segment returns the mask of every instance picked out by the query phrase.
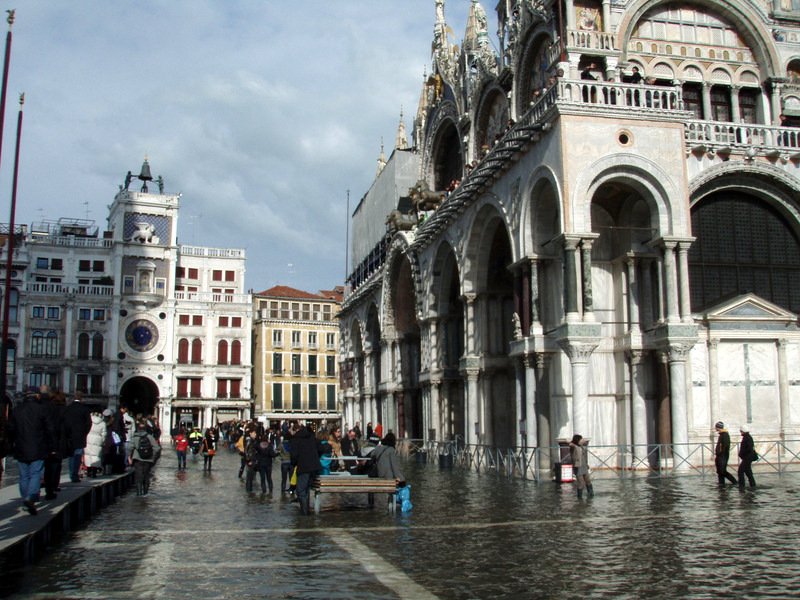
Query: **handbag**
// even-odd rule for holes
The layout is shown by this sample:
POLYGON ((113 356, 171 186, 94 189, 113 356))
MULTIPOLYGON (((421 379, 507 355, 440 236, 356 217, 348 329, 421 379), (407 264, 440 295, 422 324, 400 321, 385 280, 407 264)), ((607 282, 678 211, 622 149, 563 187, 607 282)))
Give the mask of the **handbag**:
POLYGON ((290 479, 290 485, 292 486, 296 486, 297 482, 297 467, 294 467, 294 469, 292 475, 290 479))
POLYGON ((216 452, 215 449, 212 448, 207 451, 207 454, 210 456, 215 456, 216 452))

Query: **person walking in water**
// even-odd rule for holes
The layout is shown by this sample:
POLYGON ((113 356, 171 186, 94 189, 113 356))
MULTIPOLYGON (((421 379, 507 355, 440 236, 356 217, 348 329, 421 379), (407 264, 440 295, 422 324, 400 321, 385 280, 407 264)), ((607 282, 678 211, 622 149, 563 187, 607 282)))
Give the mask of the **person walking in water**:
POLYGON ((739 452, 740 464, 738 470, 738 484, 740 489, 745 489, 745 476, 749 482, 751 488, 757 487, 756 485, 751 466, 752 462, 758 458, 754 446, 754 442, 749 432, 749 427, 746 425, 741 425, 740 430, 742 437, 739 448, 739 452))
POLYGON ((732 474, 728 472, 727 467, 729 461, 730 449, 730 436, 728 431, 726 430, 723 422, 720 421, 715 424, 715 429, 718 433, 718 437, 715 449, 715 463, 718 480, 719 485, 724 486, 726 479, 735 485, 738 482, 732 474))
POLYGON ((581 435, 575 433, 570 444, 570 448, 573 464, 573 468, 577 485, 577 495, 579 499, 583 497, 583 489, 586 488, 588 497, 592 497, 594 495, 589 473, 588 462, 588 451, 586 444, 581 435))

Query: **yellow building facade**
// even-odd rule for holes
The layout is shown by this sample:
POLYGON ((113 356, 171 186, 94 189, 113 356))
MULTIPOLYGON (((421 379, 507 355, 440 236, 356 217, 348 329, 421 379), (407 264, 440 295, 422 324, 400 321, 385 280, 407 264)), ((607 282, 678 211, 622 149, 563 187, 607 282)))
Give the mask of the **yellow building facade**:
POLYGON ((342 288, 311 293, 284 286, 278 286, 254 295, 253 344, 254 359, 253 390, 255 417, 265 422, 302 420, 315 422, 340 420, 342 415, 339 399, 339 378, 338 361, 339 333, 337 317, 342 298, 342 288))

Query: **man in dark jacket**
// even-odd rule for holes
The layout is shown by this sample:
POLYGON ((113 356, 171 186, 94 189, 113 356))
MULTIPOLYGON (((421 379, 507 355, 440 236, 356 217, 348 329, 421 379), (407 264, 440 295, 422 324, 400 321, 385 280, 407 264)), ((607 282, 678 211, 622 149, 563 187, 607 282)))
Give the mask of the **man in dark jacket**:
MULTIPOLYGON (((342 456, 359 456, 359 445, 357 439, 358 435, 354 427, 348 431, 346 436, 341 443, 341 452, 342 456)), ((357 462, 356 460, 345 460, 345 468, 352 473, 355 473, 357 462)))
POLYGON ((309 490, 311 479, 323 468, 319 458, 325 451, 322 442, 315 437, 307 427, 303 426, 290 439, 290 451, 291 463, 297 470, 297 477, 296 492, 301 508, 302 514, 309 515, 309 490))
POLYGON ((715 464, 718 477, 718 484, 724 486, 726 479, 735 484, 737 481, 735 477, 727 471, 727 465, 729 461, 730 447, 730 436, 723 423, 720 421, 715 424, 715 428, 718 434, 718 438, 715 450, 715 464))
POLYGON ((87 437, 92 426, 91 415, 91 410, 87 406, 83 404, 83 394, 80 392, 76 392, 73 401, 67 407, 65 413, 65 423, 69 438, 69 445, 73 452, 69 456, 69 471, 70 479, 74 484, 80 481, 79 474, 82 458, 87 441, 87 437))
POLYGON ((753 475, 751 465, 753 461, 757 460, 757 455, 755 451, 753 439, 749 432, 749 427, 746 425, 740 425, 740 432, 742 436, 739 448, 739 453, 740 463, 738 471, 738 484, 740 489, 745 489, 745 476, 749 482, 750 487, 757 487, 753 475))
POLYGON ((25 507, 31 515, 37 515, 36 503, 39 498, 39 493, 46 458, 54 453, 54 433, 48 407, 38 401, 38 388, 31 388, 24 401, 13 410, 7 424, 7 432, 14 449, 13 454, 18 463, 19 473, 19 490, 25 507))

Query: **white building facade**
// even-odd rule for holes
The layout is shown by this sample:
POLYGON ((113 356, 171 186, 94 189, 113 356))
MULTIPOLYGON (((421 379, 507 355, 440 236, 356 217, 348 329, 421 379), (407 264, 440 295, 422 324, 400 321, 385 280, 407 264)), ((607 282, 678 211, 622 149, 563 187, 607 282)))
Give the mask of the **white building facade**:
POLYGON ((21 240, 16 290, 20 296, 16 319, 10 318, 16 350, 8 384, 15 391, 44 384, 71 394, 80 390, 90 403, 128 406, 132 413, 156 414, 166 432, 182 419, 204 427, 229 418, 249 417, 251 381, 250 336, 252 323, 251 296, 244 292, 245 250, 179 245, 177 228, 180 195, 164 193, 160 177, 158 194, 147 189, 153 180, 146 160, 139 178, 141 189, 134 192, 130 172, 110 207, 107 228, 102 234, 88 221, 65 219, 36 226, 21 240))
MULTIPOLYGON (((756 438, 788 441, 800 434, 800 330, 800 130, 793 128, 800 111, 800 11, 785 3, 724 1, 688 3, 645 1, 559 3, 504 0, 497 5, 498 33, 493 47, 482 6, 473 0, 462 47, 450 43, 443 0, 435 0, 434 59, 414 123, 416 177, 432 190, 454 189, 432 210, 417 210, 414 226, 377 236, 353 218, 353 270, 340 316, 343 368, 352 374, 352 386, 343 390, 364 420, 380 421, 401 436, 521 449, 552 447, 578 433, 634 465, 667 458, 687 467, 690 444, 712 441, 714 422, 749 423, 756 438)), ((399 207, 413 191, 399 193, 361 202, 399 207)), ((399 154, 395 150, 376 185, 399 154)))

